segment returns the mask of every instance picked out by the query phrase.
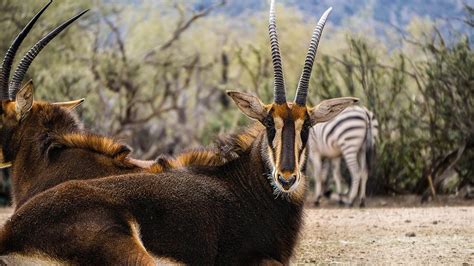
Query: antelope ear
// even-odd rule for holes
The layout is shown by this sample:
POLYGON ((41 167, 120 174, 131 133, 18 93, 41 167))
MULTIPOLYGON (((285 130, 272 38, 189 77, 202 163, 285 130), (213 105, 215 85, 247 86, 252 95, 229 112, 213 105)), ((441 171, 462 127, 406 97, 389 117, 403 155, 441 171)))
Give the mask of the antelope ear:
POLYGON ((30 80, 19 90, 16 96, 15 103, 16 118, 18 122, 19 121, 23 120, 28 114, 32 107, 33 103, 33 96, 34 86, 32 81, 30 80))
POLYGON ((313 126, 317 123, 325 122, 330 120, 336 116, 340 113, 346 108, 358 102, 359 100, 358 98, 350 97, 342 97, 340 98, 329 99, 323 101, 315 107, 310 109, 309 113, 311 121, 311 125, 313 126))
POLYGON ((71 101, 61 102, 52 103, 52 105, 56 105, 62 107, 72 110, 74 109, 83 103, 86 100, 83 98, 81 99, 71 101))
POLYGON ((267 108, 265 106, 260 100, 260 99, 255 96, 251 94, 234 91, 226 91, 227 95, 230 96, 244 114, 253 119, 260 121, 262 121, 268 114, 267 108))

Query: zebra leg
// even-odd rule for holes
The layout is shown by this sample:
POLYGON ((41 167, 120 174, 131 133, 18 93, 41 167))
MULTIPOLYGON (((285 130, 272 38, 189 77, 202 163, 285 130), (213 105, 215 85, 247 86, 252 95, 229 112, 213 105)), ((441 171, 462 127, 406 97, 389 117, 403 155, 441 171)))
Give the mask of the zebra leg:
MULTIPOLYGON (((321 161, 322 165, 321 173, 322 187, 321 191, 325 197, 328 197, 328 176, 330 165, 329 159, 325 159, 321 161)), ((330 190, 329 192, 329 197, 330 195, 330 190)))
POLYGON ((358 193, 358 191, 361 179, 360 174, 360 169, 358 160, 357 151, 351 152, 349 151, 343 155, 351 175, 351 185, 348 199, 346 199, 345 203, 352 207, 354 201, 358 193))
POLYGON ((332 167, 333 175, 336 187, 337 196, 338 196, 339 203, 343 203, 342 197, 341 178, 341 173, 340 169, 341 161, 341 157, 337 157, 337 158, 332 159, 332 167))
POLYGON ((315 194, 314 199, 314 205, 319 206, 321 196, 322 186, 323 177, 322 174, 322 162, 321 157, 318 153, 313 153, 311 159, 313 163, 313 169, 315 178, 314 187, 315 194))
POLYGON ((365 207, 366 189, 366 185, 368 178, 368 174, 366 170, 365 169, 362 173, 362 175, 360 187, 360 207, 365 207))

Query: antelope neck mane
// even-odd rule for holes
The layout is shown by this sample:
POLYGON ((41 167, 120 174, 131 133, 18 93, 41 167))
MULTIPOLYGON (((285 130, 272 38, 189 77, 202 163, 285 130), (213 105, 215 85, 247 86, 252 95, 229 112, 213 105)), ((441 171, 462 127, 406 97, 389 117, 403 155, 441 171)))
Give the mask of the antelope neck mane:
POLYGON ((226 135, 218 138, 212 146, 207 148, 202 148, 186 151, 174 157, 159 157, 156 162, 151 168, 151 172, 158 173, 171 169, 182 168, 196 166, 215 167, 223 165, 239 158, 244 154, 248 153, 257 137, 265 130, 264 126, 257 122, 238 133, 226 135))
POLYGON ((43 151, 48 155, 53 151, 57 149, 81 149, 100 154, 117 160, 124 163, 128 162, 127 156, 131 153, 131 149, 127 146, 118 142, 111 138, 91 133, 84 130, 82 124, 78 119, 74 113, 59 107, 39 103, 36 106, 36 115, 30 118, 39 120, 40 125, 44 130, 41 135, 39 143, 43 143, 43 151))
POLYGON ((77 133, 70 133, 62 134, 55 136, 51 146, 57 148, 72 148, 83 149, 100 154, 104 155, 111 158, 121 161, 126 162, 128 156, 131 152, 131 149, 127 146, 107 137, 93 134, 91 133, 75 132, 77 133))

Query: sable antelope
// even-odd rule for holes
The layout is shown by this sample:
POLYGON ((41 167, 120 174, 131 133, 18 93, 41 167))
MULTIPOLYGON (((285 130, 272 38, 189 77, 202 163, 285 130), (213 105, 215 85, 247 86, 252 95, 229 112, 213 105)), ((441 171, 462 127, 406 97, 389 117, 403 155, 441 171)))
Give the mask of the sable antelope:
POLYGON ((127 157, 131 150, 126 146, 105 137, 87 133, 71 110, 83 102, 83 99, 69 102, 55 103, 38 102, 33 100, 33 85, 31 81, 19 89, 28 67, 44 46, 68 26, 84 14, 87 10, 80 13, 67 21, 49 33, 33 46, 23 58, 14 74, 12 80, 8 86, 11 67, 16 53, 22 42, 40 16, 52 2, 50 0, 31 20, 16 38, 5 55, 0 73, 0 93, 1 97, 0 116, 0 166, 5 167, 12 166, 12 195, 17 209, 35 195, 62 182, 75 179, 89 179, 106 176, 137 172, 145 170, 134 165, 134 161, 127 157))
POLYGON ((378 134, 378 123, 372 112, 361 106, 353 106, 347 108, 331 121, 315 125, 310 131, 309 146, 309 161, 313 163, 315 175, 315 204, 318 205, 321 195, 323 179, 324 181, 328 172, 328 165, 322 163, 322 157, 330 158, 332 165, 333 175, 336 186, 336 191, 341 202, 352 206, 354 200, 359 191, 360 205, 361 207, 365 206, 365 190, 374 150, 375 144, 375 139, 378 134), (341 196, 341 180, 340 165, 343 156, 351 175, 352 179, 348 198, 341 196))
POLYGON ((305 178, 301 171, 305 158, 305 148, 311 126, 319 122, 327 121, 358 100, 350 97, 327 100, 312 109, 306 106, 308 84, 320 36, 330 10, 323 14, 313 34, 294 102, 287 102, 276 30, 273 0, 270 9, 269 27, 275 82, 275 102, 265 106, 257 97, 250 94, 233 91, 227 92, 243 113, 257 121, 254 126, 240 134, 234 135, 220 141, 215 148, 189 152, 165 161, 168 170, 159 174, 132 174, 89 180, 78 180, 66 182, 37 195, 17 210, 0 232, 0 254, 39 255, 74 264, 128 264, 155 265, 154 257, 169 258, 186 264, 211 265, 258 264, 268 262, 288 264, 301 226, 305 188, 305 178))

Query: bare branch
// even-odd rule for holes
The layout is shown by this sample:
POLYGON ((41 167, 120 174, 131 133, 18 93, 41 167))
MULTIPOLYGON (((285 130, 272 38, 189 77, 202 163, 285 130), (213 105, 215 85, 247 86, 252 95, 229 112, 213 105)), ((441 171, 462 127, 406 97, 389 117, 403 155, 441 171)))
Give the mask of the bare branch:
POLYGON ((107 16, 103 16, 104 20, 107 25, 112 31, 113 32, 119 48, 121 55, 122 61, 125 63, 127 63, 127 58, 125 48, 125 46, 118 28, 116 26, 107 16))
POLYGON ((156 50, 162 51, 167 49, 171 47, 175 41, 177 41, 181 36, 194 22, 203 17, 207 16, 210 12, 219 7, 225 5, 226 0, 222 0, 222 1, 210 6, 203 10, 197 13, 194 13, 189 19, 184 22, 183 18, 184 14, 180 8, 177 8, 181 15, 181 18, 177 25, 176 29, 174 30, 170 39, 166 41, 160 46, 151 50, 145 54, 144 59, 147 60, 156 53, 156 50))
MULTIPOLYGON (((368 64, 365 66, 369 68, 378 67, 384 69, 389 69, 395 71, 399 71, 410 76, 410 77, 414 78, 417 76, 416 75, 410 72, 405 70, 401 70, 400 68, 387 65, 379 63, 376 63, 372 64, 368 64)), ((360 68, 361 66, 357 64, 347 62, 335 56, 329 55, 324 55, 347 67, 355 67, 360 68)))

